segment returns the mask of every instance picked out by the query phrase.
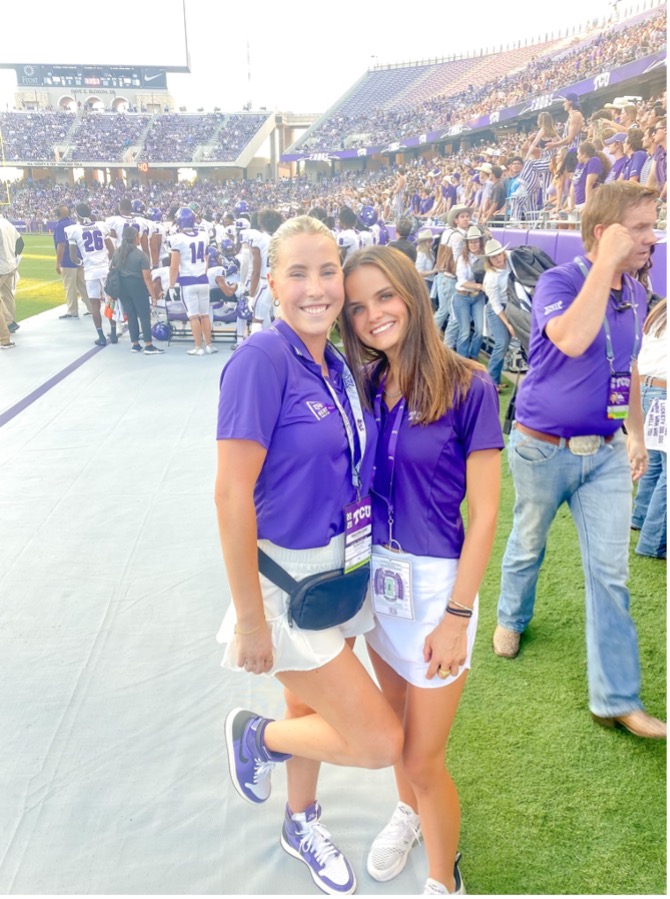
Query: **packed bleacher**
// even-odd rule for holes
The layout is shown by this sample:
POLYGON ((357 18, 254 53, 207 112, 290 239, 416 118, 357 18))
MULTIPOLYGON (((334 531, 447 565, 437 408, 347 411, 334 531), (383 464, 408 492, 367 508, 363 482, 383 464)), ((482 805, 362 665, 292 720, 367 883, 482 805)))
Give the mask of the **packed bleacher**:
POLYGON ((10 165, 18 161, 32 163, 53 162, 55 157, 55 146, 64 144, 67 136, 75 120, 73 114, 66 112, 8 112, 0 113, 0 128, 2 133, 5 162, 10 165))
POLYGON ((655 11, 643 15, 642 21, 621 23, 584 40, 573 39, 568 47, 564 38, 496 54, 433 64, 386 68, 370 71, 362 82, 324 119, 318 120, 291 149, 307 148, 314 152, 381 145, 448 126, 453 122, 474 118, 573 83, 666 47, 667 13, 655 11))
POLYGON ((91 114, 78 117, 76 130, 71 137, 71 145, 65 158, 73 161, 90 161, 123 162, 130 146, 138 144, 145 129, 151 120, 151 115, 139 115, 115 114, 91 114))
POLYGON ((256 114, 250 113, 228 114, 224 126, 218 130, 213 145, 205 148, 202 159, 204 161, 232 161, 236 159, 261 127, 267 118, 267 113, 256 114))
POLYGON ((225 113, 210 113, 203 115, 172 114, 156 116, 145 138, 142 149, 138 155, 138 161, 157 162, 192 162, 197 148, 212 141, 218 129, 224 124, 226 117, 225 113))

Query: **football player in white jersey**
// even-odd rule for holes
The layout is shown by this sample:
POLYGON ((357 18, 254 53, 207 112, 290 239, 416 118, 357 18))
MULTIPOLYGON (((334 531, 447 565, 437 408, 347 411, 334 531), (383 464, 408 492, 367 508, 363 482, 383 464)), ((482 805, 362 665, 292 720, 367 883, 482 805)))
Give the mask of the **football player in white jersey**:
POLYGON ((270 327, 273 321, 272 306, 272 296, 267 282, 268 262, 268 252, 271 237, 284 220, 282 214, 273 209, 265 208, 258 213, 258 223, 261 230, 249 232, 249 244, 251 252, 252 264, 249 286, 249 293, 254 316, 250 329, 251 333, 270 327))
POLYGON ((197 228, 194 211, 189 207, 181 207, 175 215, 175 223, 179 230, 170 240, 171 253, 170 272, 170 295, 174 296, 174 290, 178 282, 181 292, 181 297, 187 311, 194 339, 194 347, 187 351, 189 355, 200 356, 219 352, 212 344, 211 323, 209 313, 209 289, 206 252, 208 243, 205 233, 197 228))
POLYGON ((166 247, 167 229, 166 225, 163 221, 163 215, 160 209, 153 207, 148 210, 148 220, 152 229, 149 238, 150 258, 153 266, 157 265, 159 260, 164 255, 166 247))
POLYGON ((119 203, 119 213, 106 219, 112 237, 115 242, 116 248, 120 247, 124 228, 129 225, 135 228, 140 234, 140 247, 146 255, 150 256, 149 237, 153 229, 151 224, 144 216, 144 204, 139 200, 130 201, 124 198, 119 203))
POLYGON ((360 237, 359 233, 356 229, 357 219, 356 215, 351 208, 347 206, 342 206, 339 212, 339 222, 340 230, 337 234, 337 240, 340 253, 340 259, 343 266, 349 257, 361 247, 360 237))
MULTIPOLYGON (((69 245, 69 253, 72 263, 78 267, 83 265, 87 294, 91 303, 91 310, 94 324, 98 334, 95 344, 99 346, 105 346, 107 342, 102 329, 100 303, 105 297, 104 287, 108 272, 111 258, 115 250, 115 246, 106 223, 101 221, 93 221, 90 207, 84 202, 76 205, 77 223, 66 227, 65 235, 69 245)), ((115 328, 111 338, 115 342, 115 328)))

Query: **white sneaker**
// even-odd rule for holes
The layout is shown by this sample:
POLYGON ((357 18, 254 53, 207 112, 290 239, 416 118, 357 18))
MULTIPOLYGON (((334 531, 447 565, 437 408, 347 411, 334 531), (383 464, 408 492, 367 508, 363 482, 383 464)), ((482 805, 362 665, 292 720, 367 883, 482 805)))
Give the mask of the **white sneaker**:
POLYGON ((423 895, 466 895, 466 890, 460 874, 459 866, 458 865, 461 857, 461 853, 457 853, 454 869, 455 890, 450 894, 446 887, 441 883, 432 878, 428 878, 424 886, 423 895))
POLYGON ((193 347, 187 351, 187 355, 198 356, 205 356, 205 350, 201 347, 193 347))
POLYGON ((211 344, 207 345, 206 344, 205 351, 208 354, 214 354, 218 353, 218 349, 216 347, 211 344))
POLYGON ((371 877, 380 882, 386 882, 397 876, 405 867, 410 850, 421 838, 421 829, 419 817, 408 804, 399 802, 390 820, 386 826, 374 840, 367 858, 367 870, 371 877))

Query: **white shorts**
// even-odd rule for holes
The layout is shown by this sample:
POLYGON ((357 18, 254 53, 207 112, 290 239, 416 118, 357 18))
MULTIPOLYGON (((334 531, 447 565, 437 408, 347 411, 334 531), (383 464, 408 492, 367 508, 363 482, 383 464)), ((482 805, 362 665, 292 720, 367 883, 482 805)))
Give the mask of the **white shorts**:
POLYGON ((84 272, 85 278, 86 291, 89 299, 104 299, 106 295, 104 287, 107 277, 107 272, 93 272, 88 273, 84 272))
MULTIPOLYGON (((288 595, 261 574, 260 579, 265 615, 271 630, 273 649, 273 667, 267 674, 271 676, 283 670, 306 671, 321 667, 336 657, 342 651, 346 638, 360 635, 370 630, 374 624, 369 594, 360 612, 341 625, 321 630, 306 630, 289 624, 287 612, 288 606, 288 595)), ((295 550, 280 547, 267 540, 259 540, 259 546, 297 580, 320 572, 342 567, 344 556, 344 545, 343 534, 332 538, 328 546, 313 549, 295 550)), ((236 665, 236 642, 234 631, 237 616, 232 601, 217 635, 217 642, 226 645, 222 667, 245 673, 245 669, 236 665)))
POLYGON ((254 315, 254 321, 262 323, 263 330, 272 326, 272 294, 266 281, 261 281, 254 303, 253 311, 254 315))
MULTIPOLYGON (((407 682, 420 688, 438 688, 449 685, 465 670, 470 668, 478 620, 478 597, 475 598, 472 617, 469 621, 467 629, 467 653, 465 662, 460 668, 457 676, 441 679, 437 675, 431 679, 425 678, 428 666, 423 657, 425 639, 443 619, 448 599, 456 577, 459 560, 419 556, 405 554, 412 562, 412 592, 414 620, 399 619, 385 615, 375 615, 375 627, 366 634, 366 639, 372 649, 407 682)), ((380 546, 375 546, 374 551, 393 559, 397 559, 397 554, 380 546)))
POLYGON ((181 296, 189 317, 205 316, 209 316, 210 309, 209 298, 209 288, 208 284, 194 284, 181 287, 181 296))

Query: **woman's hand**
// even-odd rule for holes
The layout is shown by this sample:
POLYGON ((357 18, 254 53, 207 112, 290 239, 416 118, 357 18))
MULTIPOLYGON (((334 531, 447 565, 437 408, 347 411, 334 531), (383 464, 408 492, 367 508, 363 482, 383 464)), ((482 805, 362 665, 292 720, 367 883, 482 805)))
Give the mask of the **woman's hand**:
POLYGON ((237 665, 252 674, 259 674, 269 671, 273 664, 273 650, 270 629, 265 621, 258 630, 251 634, 245 635, 236 633, 237 659, 237 665))
POLYGON ((437 673, 439 669, 453 676, 457 675, 460 668, 465 662, 467 654, 467 627, 469 619, 446 613, 441 622, 426 638, 424 646, 424 661, 429 663, 426 675, 427 679, 432 679, 437 673))

